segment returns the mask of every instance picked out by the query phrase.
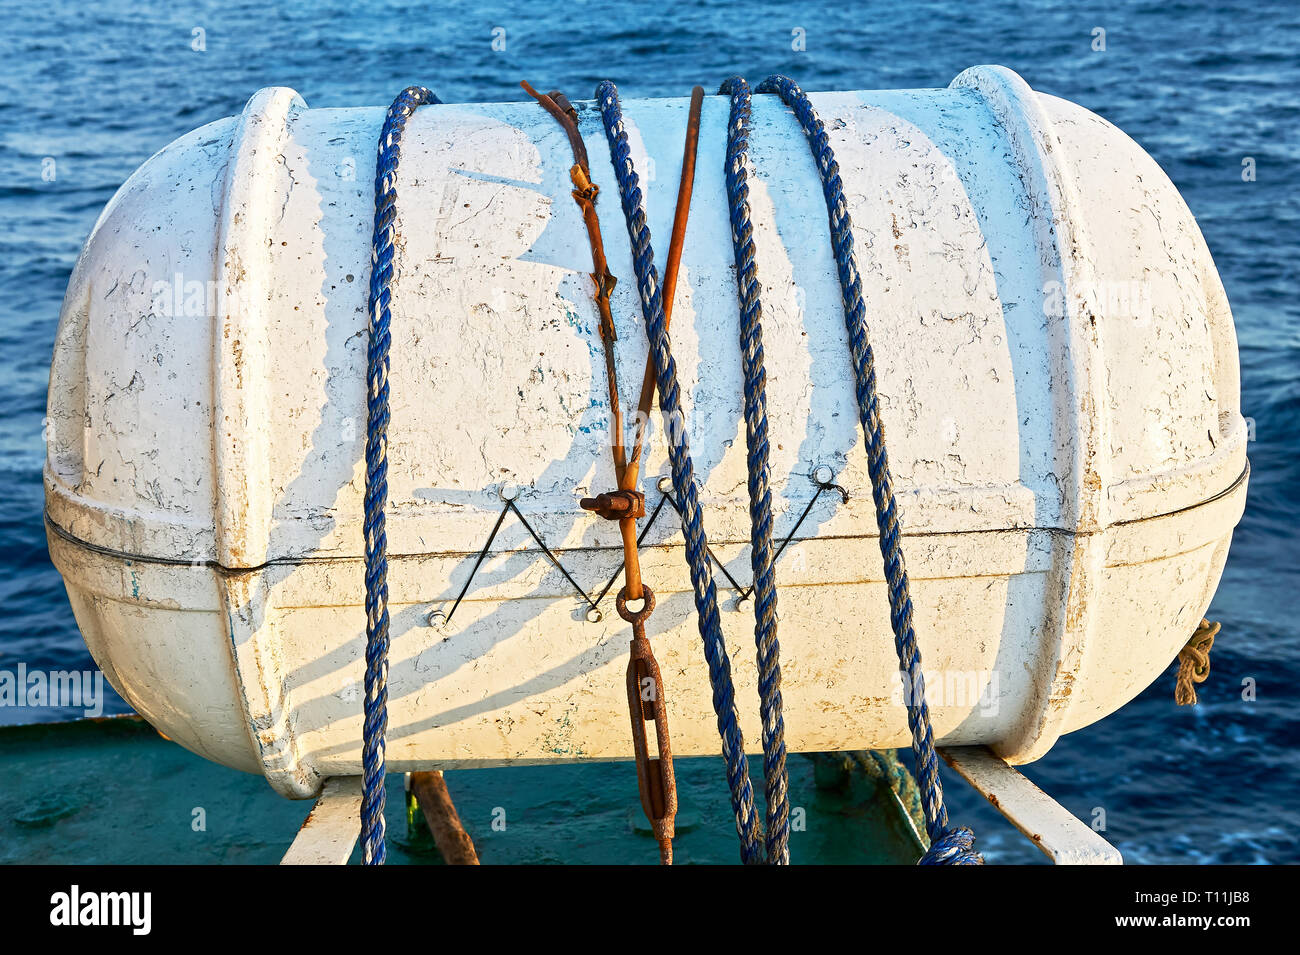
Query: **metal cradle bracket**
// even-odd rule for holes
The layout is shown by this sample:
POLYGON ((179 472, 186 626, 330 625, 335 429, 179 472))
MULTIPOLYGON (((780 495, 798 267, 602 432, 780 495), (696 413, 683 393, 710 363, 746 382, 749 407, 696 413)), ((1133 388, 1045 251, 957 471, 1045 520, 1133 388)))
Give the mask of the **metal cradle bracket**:
POLYGON ((1013 767, 984 746, 941 748, 939 752, 943 759, 1057 865, 1115 865, 1124 863, 1120 852, 1089 826, 1078 819, 1013 767))
POLYGON ((325 782, 321 793, 282 860, 281 865, 346 865, 357 842, 360 826, 360 812, 362 796, 362 776, 357 776, 331 777, 325 782))

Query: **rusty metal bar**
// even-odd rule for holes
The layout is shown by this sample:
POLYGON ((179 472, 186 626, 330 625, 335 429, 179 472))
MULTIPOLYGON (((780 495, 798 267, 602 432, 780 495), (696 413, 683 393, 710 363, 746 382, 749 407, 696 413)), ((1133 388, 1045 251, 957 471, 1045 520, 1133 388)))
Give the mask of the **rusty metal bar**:
POLYGON ((437 846, 448 865, 480 865, 477 853, 471 838, 464 828, 449 794, 442 771, 421 771, 409 773, 411 791, 415 796, 432 833, 437 846))
POLYGON ((613 451, 616 476, 621 485, 627 465, 626 450, 623 444, 623 426, 614 349, 616 334, 610 304, 610 295, 616 284, 616 279, 609 270, 595 204, 599 189, 591 180, 587 154, 576 120, 576 111, 562 93, 541 94, 524 80, 520 86, 557 120, 568 136, 575 161, 569 172, 574 186, 572 194, 581 211, 591 247, 594 271, 591 277, 595 285, 595 297, 600 315, 601 336, 604 349, 612 418, 613 451))
MULTIPOLYGON (((665 326, 670 325, 694 182, 704 89, 697 85, 692 91, 675 214, 669 250, 664 269, 662 289, 665 326)), ((634 488, 638 480, 645 428, 652 405, 656 378, 652 358, 648 354, 637 406, 637 431, 633 450, 620 487, 626 490, 634 488)))

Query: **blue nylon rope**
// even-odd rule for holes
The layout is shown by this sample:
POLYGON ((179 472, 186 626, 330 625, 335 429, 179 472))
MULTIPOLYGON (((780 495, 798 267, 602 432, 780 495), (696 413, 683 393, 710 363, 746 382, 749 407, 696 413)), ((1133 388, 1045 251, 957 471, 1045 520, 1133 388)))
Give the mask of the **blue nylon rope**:
POLYGON ((729 660, 723 638, 691 456, 680 405, 680 389, 667 331, 661 293, 638 177, 632 164, 616 86, 604 80, 596 90, 632 249, 634 265, 667 434, 672 480, 682 520, 686 555, 694 589, 698 623, 711 682, 713 698, 743 861, 748 864, 764 862, 753 805, 753 795, 735 701, 729 660))
POLYGON ((763 735, 767 859, 770 864, 789 864, 789 802, 776 614, 777 603, 772 536, 772 516, 768 455, 769 447, 761 300, 750 211, 747 167, 751 109, 750 89, 744 79, 736 76, 723 83, 719 93, 731 96, 725 172, 740 308, 740 327, 751 527, 751 564, 753 575, 758 684, 763 735))
POLYGON ((808 139, 822 182, 828 213, 832 244, 841 286, 843 307, 854 371, 861 423, 863 429, 889 595, 896 650, 909 683, 907 712, 918 779, 931 845, 919 864, 983 864, 983 859, 973 848, 974 836, 970 828, 949 828, 926 699, 919 647, 916 640, 908 579, 900 542, 901 535, 878 401, 873 351, 868 339, 860 280, 855 256, 851 222, 836 160, 823 125, 804 92, 792 79, 775 74, 758 86, 758 93, 775 93, 792 109, 808 139))
POLYGON ((367 632, 363 742, 363 793, 361 813, 361 838, 363 865, 383 865, 386 859, 385 836, 385 737, 387 726, 387 690, 389 631, 385 513, 387 498, 387 430, 389 419, 390 286, 394 273, 394 241, 396 210, 396 175, 400 157, 400 143, 408 119, 419 106, 441 102, 429 89, 409 87, 396 98, 386 114, 379 141, 375 182, 375 211, 369 296, 367 395, 366 479, 364 513, 366 606, 367 632))

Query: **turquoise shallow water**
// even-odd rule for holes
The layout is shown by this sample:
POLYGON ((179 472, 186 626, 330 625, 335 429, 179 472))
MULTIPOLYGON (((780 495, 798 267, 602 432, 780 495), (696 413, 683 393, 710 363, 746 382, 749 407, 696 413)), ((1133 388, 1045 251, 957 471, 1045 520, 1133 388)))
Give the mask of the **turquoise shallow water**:
MULTIPOLYGON (((1211 615, 1225 622, 1199 708, 1172 706, 1172 670, 1120 713, 1064 739, 1027 773, 1082 818, 1105 809, 1109 836, 1133 862, 1299 862, 1298 713, 1300 589, 1294 559, 1300 413, 1298 294, 1300 290, 1300 14, 1293 4, 1266 0, 1234 9, 1206 2, 1012 5, 953 1, 862 7, 794 2, 735 5, 718 2, 635 4, 591 2, 517 8, 491 0, 439 4, 265 3, 16 3, 0 0, 0 354, 0 466, 6 492, 0 499, 0 669, 91 667, 45 545, 41 519, 42 422, 49 356, 60 302, 75 255, 100 209, 130 172, 159 147, 200 124, 239 111, 250 92, 267 85, 292 85, 314 106, 385 104, 405 85, 424 82, 449 102, 520 99, 519 78, 577 93, 610 76, 626 97, 682 95, 697 81, 710 86, 737 71, 755 80, 785 71, 811 89, 941 87, 969 64, 999 62, 1018 71, 1037 89, 1072 99, 1112 120, 1141 143, 1169 173, 1197 217, 1226 285, 1240 334, 1244 410, 1255 422, 1250 499, 1211 615), (1241 682, 1249 677, 1259 684, 1255 702, 1241 700, 1241 682), (1258 178, 1242 182, 1244 157, 1254 158, 1258 178), (1096 27, 1106 30, 1106 52, 1092 51, 1096 27), (494 28, 505 29, 506 50, 492 49, 494 28), (804 30, 806 50, 790 48, 794 29, 804 30), (195 29, 204 30, 205 51, 191 50, 195 29), (41 177, 50 158, 58 172, 52 182, 41 177)), ((976 797, 954 783, 949 796, 955 818, 975 825, 991 861, 1032 861, 1038 856, 976 797)), ((609 766, 519 772, 509 784, 559 796, 567 787, 614 793, 624 782, 609 766)), ((0 708, 0 722, 46 721, 74 715, 57 709, 0 708)), ((853 843, 854 829, 829 824, 825 846, 853 843)), ((827 848, 803 855, 806 862, 831 858, 827 848)))

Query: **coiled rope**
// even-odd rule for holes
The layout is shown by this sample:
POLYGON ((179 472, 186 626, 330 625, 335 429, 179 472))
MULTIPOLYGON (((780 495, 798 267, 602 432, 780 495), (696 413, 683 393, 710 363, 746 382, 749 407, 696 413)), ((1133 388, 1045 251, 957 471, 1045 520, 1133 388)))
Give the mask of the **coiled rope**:
POLYGON ((387 470, 386 449, 389 408, 390 287, 394 273, 394 249, 396 206, 396 175, 400 158, 401 139, 408 119, 419 106, 441 102, 429 89, 409 86, 390 105, 380 134, 375 181, 375 209, 369 299, 367 390, 366 480, 364 506, 365 568, 367 633, 363 741, 363 792, 361 814, 362 864, 381 865, 385 863, 385 737, 387 726, 387 690, 389 631, 385 513, 387 498, 387 470))
POLYGON ((907 713, 920 790, 931 844, 919 864, 982 864, 983 858, 973 849, 974 835, 968 827, 949 828, 926 699, 920 652, 915 635, 908 577, 900 543, 900 531, 877 393, 873 351, 868 339, 860 279, 857 267, 851 222, 838 167, 827 133, 805 93, 793 80, 779 74, 768 77, 758 88, 758 93, 776 93, 793 111, 809 142, 823 186, 833 249, 841 287, 843 308, 855 376, 856 393, 865 442, 891 610, 891 621, 897 653, 908 682, 907 713))
POLYGON ((1198 627, 1183 649, 1178 654, 1179 665, 1176 677, 1175 698, 1177 705, 1195 705, 1198 701, 1195 685, 1204 682, 1208 677, 1210 670, 1210 654, 1216 635, 1220 632, 1221 626, 1218 622, 1211 622, 1203 618, 1198 627))

